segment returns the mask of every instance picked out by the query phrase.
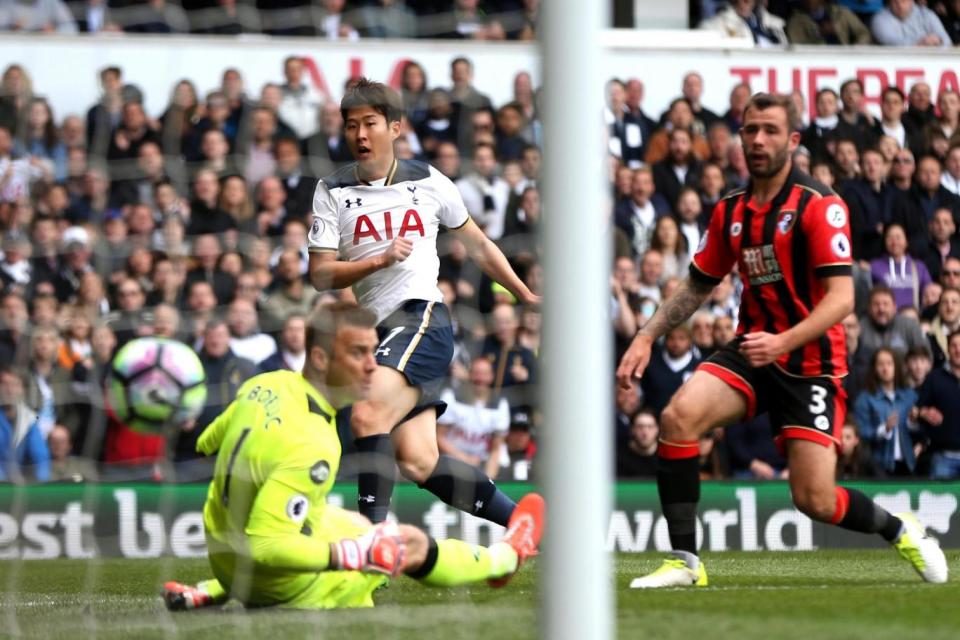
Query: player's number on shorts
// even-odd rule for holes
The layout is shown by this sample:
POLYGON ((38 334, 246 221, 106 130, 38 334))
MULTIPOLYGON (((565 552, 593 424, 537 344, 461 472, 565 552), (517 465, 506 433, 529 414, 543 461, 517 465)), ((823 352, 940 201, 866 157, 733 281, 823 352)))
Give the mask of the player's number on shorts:
POLYGON ((404 331, 405 327, 404 326, 400 326, 394 328, 379 345, 376 351, 375 355, 381 355, 388 358, 390 352, 390 348, 386 346, 391 340, 404 331))
POLYGON ((822 387, 815 385, 811 385, 812 402, 809 406, 809 410, 815 415, 819 415, 824 413, 826 409, 826 405, 825 400, 828 392, 822 387))
POLYGON ((230 455, 226 471, 223 490, 221 498, 223 506, 227 506, 229 502, 229 493, 232 476, 232 471, 238 455, 239 451, 245 440, 249 435, 252 429, 249 427, 243 429, 230 455))

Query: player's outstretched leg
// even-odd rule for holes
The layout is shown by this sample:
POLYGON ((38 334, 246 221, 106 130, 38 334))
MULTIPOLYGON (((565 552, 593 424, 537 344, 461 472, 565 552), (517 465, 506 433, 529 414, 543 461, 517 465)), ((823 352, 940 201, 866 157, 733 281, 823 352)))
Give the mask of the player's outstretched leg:
POLYGON ((860 491, 836 485, 834 479, 836 456, 832 442, 824 443, 798 439, 788 441, 791 492, 795 504, 799 510, 813 519, 835 525, 845 529, 870 534, 878 534, 897 549, 901 556, 908 560, 920 575, 929 582, 944 582, 947 577, 947 565, 944 555, 935 539, 930 537, 912 514, 892 515, 860 491))
POLYGON ((899 536, 891 543, 902 557, 907 560, 925 581, 933 583, 943 583, 947 581, 948 575, 948 567, 945 556, 936 539, 928 535, 924 527, 912 513, 899 513, 895 515, 903 524, 899 536))
POLYGON ((465 512, 506 527, 516 506, 480 469, 450 456, 438 454, 436 439, 436 417, 434 411, 424 411, 411 418, 395 429, 392 435, 397 455, 397 464, 405 477, 432 493, 445 503, 465 512))
POLYGON ((165 583, 161 591, 161 595, 168 610, 173 611, 185 611, 221 605, 227 601, 228 595, 216 578, 200 582, 195 586, 172 581, 165 583))
POLYGON ((429 586, 449 587, 475 583, 486 580, 494 587, 504 586, 519 569, 527 558, 535 554, 543 533, 544 517, 544 501, 538 494, 528 494, 519 503, 503 540, 488 547, 477 546, 456 539, 434 540, 415 527, 406 527, 408 549, 411 559, 406 570, 407 575, 429 586), (420 553, 413 552, 415 547, 421 547, 420 553))
POLYGON ((478 468, 450 456, 440 455, 433 471, 428 478, 417 485, 432 493, 447 504, 460 510, 507 527, 517 504, 507 496, 478 468))

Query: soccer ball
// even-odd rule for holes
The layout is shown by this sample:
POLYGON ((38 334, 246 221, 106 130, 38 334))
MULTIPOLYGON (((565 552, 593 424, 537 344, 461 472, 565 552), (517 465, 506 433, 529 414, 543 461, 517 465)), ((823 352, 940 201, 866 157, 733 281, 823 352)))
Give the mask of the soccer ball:
POLYGON ((122 347, 112 361, 107 382, 106 396, 110 408, 119 420, 135 431, 150 434, 161 434, 168 426, 178 426, 196 418, 203 409, 207 394, 204 369, 198 357, 186 344, 170 339, 145 337, 133 340, 122 347))

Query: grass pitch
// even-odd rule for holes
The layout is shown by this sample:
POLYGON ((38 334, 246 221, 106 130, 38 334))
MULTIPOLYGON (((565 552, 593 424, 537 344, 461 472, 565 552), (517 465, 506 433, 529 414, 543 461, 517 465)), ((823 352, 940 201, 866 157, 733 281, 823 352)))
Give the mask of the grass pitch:
MULTIPOLYGON (((507 640, 538 637, 536 567, 534 561, 502 591, 481 586, 451 590, 425 588, 407 579, 400 579, 378 593, 376 610, 301 612, 270 610, 246 611, 233 605, 221 610, 168 614, 155 593, 164 579, 195 581, 207 576, 205 560, 156 560, 48 561, 0 562, 0 636, 44 639, 113 638, 208 638, 212 639, 375 638, 379 640, 406 638, 491 638, 507 640)), ((892 639, 955 640, 960 637, 960 551, 951 550, 947 553, 953 575, 947 585, 925 585, 893 551, 823 551, 799 553, 729 553, 704 554, 712 586, 697 590, 629 591, 629 579, 657 567, 662 556, 655 554, 618 555, 614 562, 619 638, 749 639, 775 640, 892 639)))

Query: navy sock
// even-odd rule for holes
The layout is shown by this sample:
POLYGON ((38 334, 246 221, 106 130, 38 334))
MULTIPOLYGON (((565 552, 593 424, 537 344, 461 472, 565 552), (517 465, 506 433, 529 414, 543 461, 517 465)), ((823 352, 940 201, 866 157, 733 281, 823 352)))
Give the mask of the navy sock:
POLYGON ((377 434, 356 439, 355 444, 357 449, 359 462, 358 485, 358 511, 374 523, 383 522, 387 517, 395 481, 395 454, 389 434, 377 434))
MULTIPOLYGON (((700 498, 699 457, 667 458, 661 455, 657 462, 657 481, 662 510, 668 525, 668 531, 672 549, 696 555, 696 521, 697 505, 700 498)), ((661 443, 662 455, 665 443, 661 443)))
POLYGON ((516 504, 498 489, 494 483, 479 469, 447 455, 440 455, 437 465, 429 478, 419 486, 431 492, 444 502, 460 510, 483 518, 500 525, 506 526, 516 504))

